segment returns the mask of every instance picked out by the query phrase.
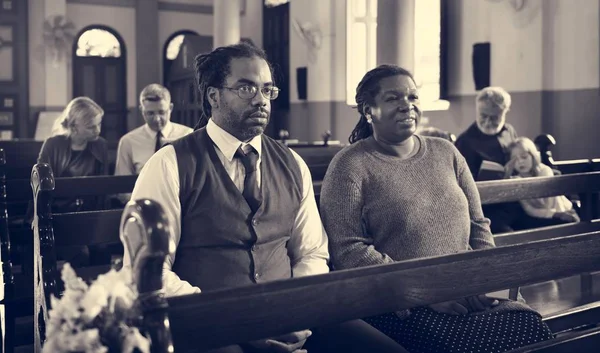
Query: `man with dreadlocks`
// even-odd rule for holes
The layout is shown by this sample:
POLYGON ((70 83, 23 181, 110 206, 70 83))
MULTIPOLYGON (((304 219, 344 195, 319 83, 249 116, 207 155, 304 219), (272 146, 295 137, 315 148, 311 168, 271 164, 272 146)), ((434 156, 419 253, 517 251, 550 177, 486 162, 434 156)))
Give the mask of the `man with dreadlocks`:
MULTIPOLYGON (((493 248, 494 244, 488 221, 483 215, 478 190, 464 158, 451 142, 437 137, 420 136, 415 134, 421 115, 418 93, 414 79, 407 70, 391 65, 382 65, 368 72, 357 87, 356 101, 360 119, 349 139, 351 144, 334 156, 323 182, 320 201, 322 217, 329 239, 332 262, 337 270, 390 263, 424 257, 445 255, 476 249, 493 248)), ((370 317, 365 320, 401 344, 411 352, 427 353, 502 352, 531 343, 551 338, 551 333, 539 314, 520 301, 496 300, 483 294, 458 300, 435 304, 406 311, 370 317)))
MULTIPOLYGON (((169 255, 164 266, 164 282, 167 295, 178 295, 236 287, 282 279, 328 273, 328 241, 316 205, 311 175, 306 164, 298 154, 263 134, 269 121, 271 101, 277 98, 279 90, 273 81, 272 69, 261 49, 242 43, 218 48, 208 54, 196 56, 195 63, 200 101, 202 105, 203 116, 195 131, 163 147, 150 158, 138 178, 131 199, 152 198, 163 206, 174 229, 172 241, 177 245, 176 252, 169 255)), ((264 340, 223 348, 218 352, 302 352, 303 343, 331 351, 341 349, 346 352, 405 352, 398 344, 360 319, 338 325, 296 332, 264 340)), ((128 266, 131 261, 126 252, 123 265, 128 266)))

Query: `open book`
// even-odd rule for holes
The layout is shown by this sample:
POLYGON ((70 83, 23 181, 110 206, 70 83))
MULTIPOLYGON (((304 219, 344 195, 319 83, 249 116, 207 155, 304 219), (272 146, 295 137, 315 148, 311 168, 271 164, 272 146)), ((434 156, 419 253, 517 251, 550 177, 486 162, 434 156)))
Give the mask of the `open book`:
POLYGON ((486 160, 483 160, 480 168, 478 174, 477 179, 478 181, 493 180, 503 179, 505 172, 504 166, 498 163, 486 160))

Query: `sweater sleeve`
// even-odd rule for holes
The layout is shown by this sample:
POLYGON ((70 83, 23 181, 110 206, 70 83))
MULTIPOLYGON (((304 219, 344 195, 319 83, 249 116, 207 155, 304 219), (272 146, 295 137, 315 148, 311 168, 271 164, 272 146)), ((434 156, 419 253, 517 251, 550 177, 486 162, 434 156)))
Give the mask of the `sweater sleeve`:
POLYGON ((458 154, 456 156, 458 182, 468 201, 470 221, 470 233, 469 244, 473 250, 492 248, 496 246, 490 229, 490 220, 485 217, 482 210, 480 196, 476 184, 464 158, 458 154))
POLYGON ((362 216, 362 212, 364 204, 362 184, 351 176, 353 168, 343 159, 338 159, 336 163, 331 164, 323 182, 320 199, 320 210, 324 225, 329 238, 331 261, 336 270, 383 264, 395 262, 387 254, 379 252, 373 245, 373 239, 369 233, 362 216))

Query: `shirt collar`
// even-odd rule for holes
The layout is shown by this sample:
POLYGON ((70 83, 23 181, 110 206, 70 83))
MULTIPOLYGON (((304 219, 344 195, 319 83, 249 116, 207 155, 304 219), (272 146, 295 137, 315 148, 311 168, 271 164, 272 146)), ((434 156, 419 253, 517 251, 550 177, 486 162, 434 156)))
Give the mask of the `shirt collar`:
POLYGON ((252 146, 257 152, 260 160, 261 154, 261 134, 255 137, 247 143, 242 142, 219 126, 211 119, 209 119, 206 129, 208 135, 230 163, 233 160, 235 153, 240 146, 248 144, 252 146))
MULTIPOLYGON (((165 125, 161 132, 163 137, 168 137, 171 133, 173 129, 173 125, 170 121, 165 124, 165 125)), ((157 133, 157 132, 152 130, 148 125, 149 124, 144 124, 143 128, 150 137, 155 138, 157 133)))

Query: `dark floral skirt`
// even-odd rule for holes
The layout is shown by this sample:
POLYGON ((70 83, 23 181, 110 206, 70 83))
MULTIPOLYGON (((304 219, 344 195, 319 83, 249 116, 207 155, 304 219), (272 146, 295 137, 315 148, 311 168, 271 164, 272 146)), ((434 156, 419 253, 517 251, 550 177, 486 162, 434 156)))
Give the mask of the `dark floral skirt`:
POLYGON ((450 315, 436 312, 428 308, 423 308, 410 309, 410 315, 404 318, 392 313, 366 318, 364 320, 400 344, 411 353, 497 353, 504 352, 545 340, 551 339, 553 335, 549 328, 542 320, 540 315, 533 311, 522 310, 487 312, 469 315, 450 315))

